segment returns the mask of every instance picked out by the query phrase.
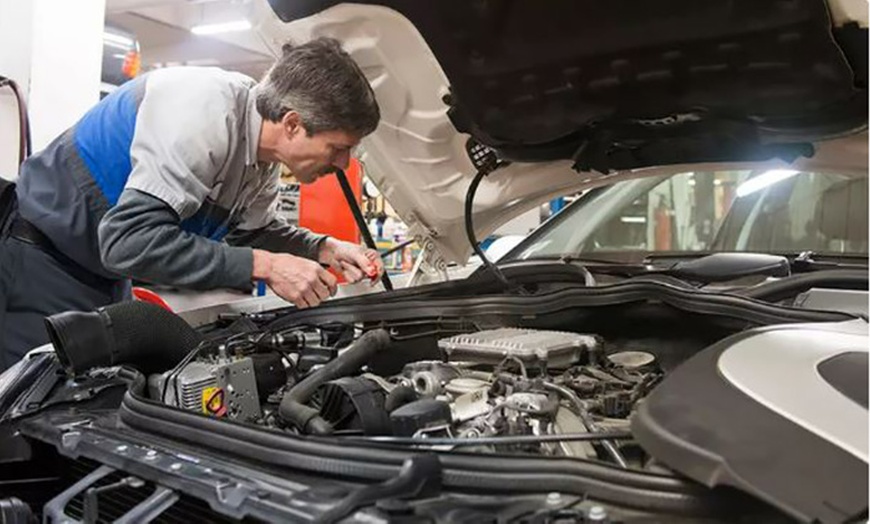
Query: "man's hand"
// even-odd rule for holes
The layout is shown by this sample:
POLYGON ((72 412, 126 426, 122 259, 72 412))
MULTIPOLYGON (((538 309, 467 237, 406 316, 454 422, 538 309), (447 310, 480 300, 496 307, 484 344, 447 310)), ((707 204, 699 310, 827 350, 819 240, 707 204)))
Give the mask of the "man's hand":
POLYGON ((281 254, 255 249, 253 253, 253 279, 262 280, 280 297, 293 303, 300 308, 314 307, 334 294, 337 288, 337 282, 334 276, 322 268, 320 264, 311 260, 287 254, 281 254))
POLYGON ((328 237, 321 245, 318 259, 344 275, 348 282, 354 283, 367 278, 375 283, 383 273, 384 269, 383 263, 377 251, 355 244, 328 237))

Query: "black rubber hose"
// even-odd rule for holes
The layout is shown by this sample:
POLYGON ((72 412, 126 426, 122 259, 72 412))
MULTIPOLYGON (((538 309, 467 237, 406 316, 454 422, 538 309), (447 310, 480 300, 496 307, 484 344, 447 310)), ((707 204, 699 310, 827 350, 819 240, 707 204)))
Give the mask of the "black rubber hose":
MULTIPOLYGON (((232 424, 195 413, 171 408, 147 399, 145 377, 131 369, 127 379, 132 382, 119 410, 122 422, 145 432, 193 442, 204 439, 207 447, 217 443, 207 440, 207 435, 226 438, 228 442, 267 447, 274 453, 292 453, 295 466, 321 473, 331 471, 329 461, 366 463, 374 471, 384 472, 383 467, 397 467, 417 451, 373 444, 349 446, 346 438, 324 438, 314 439, 302 438, 249 426, 232 424), (173 427, 183 428, 180 433, 172 432, 173 427)), ((448 454, 441 455, 443 464, 452 468, 470 468, 502 478, 507 475, 549 473, 556 475, 577 476, 649 490, 683 493, 706 493, 707 489, 700 485, 676 476, 650 472, 624 469, 603 462, 564 458, 513 456, 507 461, 503 455, 448 454)), ((243 453, 243 449, 235 449, 234 453, 243 453)), ((373 477, 361 476, 380 479, 390 477, 373 477)))
POLYGON ((5 524, 30 524, 37 521, 30 506, 18 498, 12 497, 0 499, 0 523, 5 524))
POLYGON ((390 334, 384 329, 376 329, 367 332, 341 354, 294 386, 284 395, 279 406, 278 413, 281 420, 301 430, 305 433, 323 435, 332 433, 333 427, 321 417, 318 410, 305 405, 317 389, 325 383, 354 373, 371 360, 374 355, 390 345, 390 334))
MULTIPOLYGON (((561 491, 651 511, 657 510, 693 514, 718 514, 734 507, 734 499, 729 495, 718 494, 692 482, 670 476, 617 469, 600 464, 577 460, 534 459, 499 456, 486 457, 445 453, 440 455, 445 468, 444 477, 445 486, 458 489, 493 490, 501 493, 561 491)), ((255 460, 263 460, 275 465, 319 473, 359 479, 382 480, 395 476, 405 458, 420 451, 407 451, 396 453, 391 450, 349 445, 345 439, 307 440, 221 421, 143 401, 128 394, 120 410, 121 421, 141 431, 189 442, 200 442, 209 448, 255 460)), ((137 389, 145 389, 143 380, 137 389)))
POLYGON ((413 387, 404 385, 399 385, 389 392, 386 396, 384 406, 387 412, 391 412, 396 409, 404 405, 419 399, 419 395, 413 387))
POLYGON ((776 302, 793 297, 814 287, 823 287, 841 289, 853 289, 868 290, 868 272, 864 270, 842 270, 823 270, 795 275, 775 281, 756 286, 737 293, 741 296, 771 302, 776 302))
POLYGON ((62 365, 70 374, 77 375, 92 368, 128 365, 146 374, 170 369, 202 341, 202 336, 177 315, 154 304, 130 301, 104 307, 91 312, 66 312, 47 317, 45 323, 51 342, 62 365))

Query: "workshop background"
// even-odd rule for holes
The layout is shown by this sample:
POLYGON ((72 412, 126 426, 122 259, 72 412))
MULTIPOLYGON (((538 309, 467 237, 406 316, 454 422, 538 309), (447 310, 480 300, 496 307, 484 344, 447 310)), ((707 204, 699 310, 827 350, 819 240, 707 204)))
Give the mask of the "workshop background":
MULTIPOLYGON (((274 59, 250 25, 251 0, 95 0, 72 2, 65 0, 0 0, 0 46, 17 52, 0 54, 0 75, 18 80, 20 94, 29 107, 33 150, 38 151, 81 116, 101 98, 127 80, 154 69, 178 66, 214 66, 261 78, 274 59)), ((700 188, 690 176, 678 177, 634 203, 630 210, 602 230, 602 242, 610 231, 615 243, 631 239, 637 247, 648 246, 660 249, 690 249, 716 227, 730 205, 740 174, 724 172, 700 188)), ((359 241, 359 233, 334 178, 301 188, 289 171, 284 173, 279 211, 292 222, 348 240, 359 241)), ((420 251, 403 223, 366 174, 370 167, 356 159, 349 174, 371 233, 381 251, 394 251, 384 260, 391 275, 409 274, 420 251)), ((489 257, 497 260, 528 233, 579 195, 565 195, 510 221, 481 242, 489 257)), ((0 88, 0 144, 17 144, 19 131, 16 99, 11 89, 0 88)), ((0 152, 0 178, 15 179, 19 151, 7 145, 0 152)), ((201 294, 158 289, 182 307, 189 306, 188 299, 200 300, 201 294)), ((227 300, 227 293, 210 293, 214 301, 227 300)), ((364 144, 356 152, 357 158, 364 158, 364 144)), ((264 285, 253 293, 268 293, 264 285)), ((469 266, 481 263, 475 256, 469 266)))

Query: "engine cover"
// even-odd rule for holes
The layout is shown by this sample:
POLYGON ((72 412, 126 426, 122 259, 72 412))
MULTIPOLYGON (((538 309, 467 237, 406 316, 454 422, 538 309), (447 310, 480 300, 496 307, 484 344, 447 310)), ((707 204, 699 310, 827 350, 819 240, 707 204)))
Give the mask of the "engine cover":
POLYGON ((644 449, 662 463, 708 486, 727 485, 746 491, 805 522, 849 522, 868 510, 868 412, 867 405, 868 341, 866 321, 856 321, 847 323, 782 326, 743 332, 708 348, 678 367, 640 404, 630 429, 644 449))

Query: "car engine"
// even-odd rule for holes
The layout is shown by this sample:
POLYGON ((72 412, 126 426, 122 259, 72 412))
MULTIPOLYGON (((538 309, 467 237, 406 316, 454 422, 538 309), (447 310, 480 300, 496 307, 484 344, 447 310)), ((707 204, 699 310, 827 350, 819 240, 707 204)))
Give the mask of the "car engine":
POLYGON ((626 457, 613 440, 547 440, 548 435, 626 432, 632 410, 663 377, 655 355, 642 351, 609 351, 600 337, 591 334, 506 327, 459 334, 437 340, 438 358, 407 362, 397 374, 383 375, 373 372, 366 361, 347 364, 339 362, 379 331, 359 332, 358 326, 334 325, 272 333, 243 333, 202 345, 173 369, 149 376, 149 396, 166 404, 220 418, 283 429, 293 432, 387 441, 431 442, 448 450, 461 444, 466 451, 600 458, 626 465, 626 457))

